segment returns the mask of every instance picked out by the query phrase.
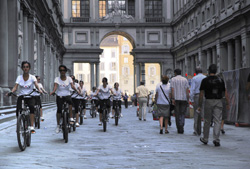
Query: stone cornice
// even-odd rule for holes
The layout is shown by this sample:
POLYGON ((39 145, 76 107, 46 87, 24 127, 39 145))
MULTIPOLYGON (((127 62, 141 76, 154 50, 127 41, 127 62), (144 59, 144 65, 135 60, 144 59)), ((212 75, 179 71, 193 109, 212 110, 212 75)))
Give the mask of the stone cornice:
POLYGON ((75 48, 71 48, 69 49, 70 48, 66 49, 66 52, 69 53, 94 53, 101 54, 103 51, 103 49, 97 48, 92 48, 94 49, 89 48, 85 49, 79 48, 81 49, 75 48))

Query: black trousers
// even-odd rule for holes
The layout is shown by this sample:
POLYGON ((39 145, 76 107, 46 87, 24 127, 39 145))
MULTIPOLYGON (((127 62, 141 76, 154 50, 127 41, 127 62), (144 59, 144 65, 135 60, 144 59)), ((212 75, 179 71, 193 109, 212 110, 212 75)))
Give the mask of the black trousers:
POLYGON ((34 109, 35 101, 34 97, 28 98, 23 98, 23 96, 19 96, 17 100, 17 107, 16 112, 16 116, 17 118, 20 110, 21 110, 22 106, 22 100, 24 100, 25 104, 27 104, 30 110, 30 114, 34 114, 34 109))

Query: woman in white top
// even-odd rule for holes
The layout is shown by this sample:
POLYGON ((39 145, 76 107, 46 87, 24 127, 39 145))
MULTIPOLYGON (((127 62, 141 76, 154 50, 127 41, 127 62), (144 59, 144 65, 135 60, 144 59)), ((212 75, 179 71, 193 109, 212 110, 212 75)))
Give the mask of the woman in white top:
POLYGON ((157 85, 156 89, 156 93, 155 98, 157 106, 157 113, 159 117, 160 127, 160 134, 163 134, 163 120, 165 117, 165 134, 167 134, 169 133, 167 129, 168 123, 168 118, 170 115, 170 105, 169 101, 171 100, 171 95, 170 84, 168 83, 169 79, 167 76, 163 76, 162 79, 162 83, 161 85, 157 85))
MULTIPOLYGON (((114 107, 117 106, 117 102, 114 100, 118 100, 118 105, 121 113, 121 99, 123 95, 122 89, 119 88, 119 84, 117 81, 114 85, 114 88, 112 89, 113 95, 114 93, 113 100, 112 115, 112 119, 114 116, 114 111, 115 113, 114 107)), ((122 117, 122 112, 121 115, 122 117)))
MULTIPOLYGON (((23 71, 23 75, 19 75, 16 80, 16 84, 15 85, 11 91, 11 93, 14 93, 17 89, 19 86, 19 96, 17 100, 17 102, 16 117, 17 117, 19 113, 19 111, 22 107, 22 100, 23 100, 28 104, 30 111, 30 118, 31 124, 30 129, 32 133, 35 133, 35 130, 33 126, 34 122, 34 109, 35 101, 34 97, 28 96, 30 97, 25 97, 25 95, 28 95, 33 92, 34 86, 37 88, 40 93, 42 93, 42 92, 39 87, 36 79, 34 75, 29 74, 29 71, 31 67, 29 62, 25 61, 23 61, 21 65, 21 67, 23 71)), ((11 94, 6 94, 9 95, 11 94)))
POLYGON ((72 78, 68 76, 66 76, 67 68, 65 65, 60 65, 59 67, 60 77, 56 77, 54 83, 54 88, 50 95, 52 95, 56 93, 57 97, 56 96, 57 110, 57 122, 56 133, 59 133, 60 129, 59 128, 59 124, 62 112, 62 106, 64 101, 65 101, 69 104, 70 120, 71 122, 74 121, 72 111, 72 102, 71 97, 70 86, 73 90, 77 91, 77 90, 73 84, 72 78))
POLYGON ((97 113, 98 111, 98 104, 99 106, 98 98, 95 96, 97 92, 95 85, 93 88, 92 86, 92 91, 90 92, 91 102, 93 104, 95 104, 96 110, 97 113))
POLYGON ((99 93, 100 105, 100 112, 99 117, 100 121, 99 125, 102 125, 101 121, 102 119, 102 115, 104 103, 106 103, 108 110, 110 107, 110 91, 113 95, 111 88, 112 89, 110 85, 108 85, 108 80, 105 76, 102 80, 102 82, 103 84, 98 87, 97 92, 95 96, 97 96, 99 93))
MULTIPOLYGON (((81 96, 78 96, 78 99, 80 99, 81 104, 83 108, 84 119, 87 119, 86 114, 86 105, 87 99, 86 101, 87 91, 85 87, 84 88, 84 83, 81 79, 79 88, 80 90, 81 96)), ((77 119, 78 121, 78 118, 77 119)))

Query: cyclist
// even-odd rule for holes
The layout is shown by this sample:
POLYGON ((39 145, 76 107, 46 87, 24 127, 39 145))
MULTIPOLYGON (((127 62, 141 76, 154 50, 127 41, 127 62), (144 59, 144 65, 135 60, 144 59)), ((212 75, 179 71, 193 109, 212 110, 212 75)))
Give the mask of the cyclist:
POLYGON ((17 77, 15 86, 13 88, 10 93, 7 94, 5 94, 10 96, 10 94, 15 92, 19 86, 19 96, 17 100, 17 106, 16 113, 16 117, 18 117, 18 113, 19 111, 22 107, 22 100, 24 100, 26 104, 27 103, 30 110, 30 116, 31 126, 29 126, 31 133, 35 133, 35 130, 33 125, 34 123, 34 109, 35 101, 34 97, 30 96, 25 96, 23 95, 28 95, 33 92, 34 86, 37 88, 40 93, 42 93, 42 92, 39 87, 36 79, 35 76, 34 76, 30 74, 29 73, 31 66, 29 62, 28 61, 24 61, 21 63, 21 67, 23 71, 23 75, 20 75, 17 77))
POLYGON ((122 118, 121 107, 121 99, 123 95, 122 89, 119 88, 119 84, 117 81, 114 85, 114 89, 113 87, 112 91, 114 95, 113 98, 113 103, 112 114, 112 118, 114 118, 114 111, 115 113, 114 107, 117 106, 115 100, 118 100, 118 105, 120 109, 120 114, 122 118))
POLYGON ((100 111, 99 118, 100 122, 99 125, 102 125, 102 115, 104 103, 106 103, 108 110, 110 107, 110 91, 113 94, 112 90, 110 89, 112 89, 110 85, 108 85, 108 80, 105 76, 102 80, 102 82, 103 84, 99 86, 95 95, 94 94, 95 98, 99 93, 100 105, 100 111))
POLYGON ((60 131, 59 125, 62 112, 62 107, 64 100, 69 104, 70 121, 73 122, 74 122, 72 111, 72 101, 70 95, 70 87, 76 91, 78 91, 77 90, 73 84, 72 78, 68 76, 66 76, 67 68, 65 65, 60 65, 59 68, 60 76, 55 78, 54 83, 54 88, 50 95, 57 94, 56 100, 57 106, 57 122, 56 133, 59 133, 60 131))
POLYGON ((95 85, 92 89, 91 93, 90 94, 91 99, 92 97, 91 103, 94 104, 95 104, 96 110, 97 113, 98 111, 98 107, 99 103, 98 102, 98 98, 95 96, 93 95, 96 95, 97 91, 95 85))
POLYGON ((83 111, 84 117, 84 119, 87 119, 86 114, 86 105, 87 101, 86 97, 87 95, 87 91, 84 85, 84 83, 81 79, 80 84, 80 89, 82 97, 80 97, 81 101, 81 103, 83 107, 84 113, 83 111))
MULTIPOLYGON (((34 96, 35 100, 35 105, 39 105, 40 107, 40 115, 41 121, 44 121, 44 119, 42 111, 41 97, 41 93, 40 93, 37 91, 36 91, 31 95, 34 96)), ((37 80, 38 84, 39 87, 43 94, 47 94, 47 93, 43 87, 43 86, 40 82, 41 79, 40 76, 35 76, 37 80)))
MULTIPOLYGON (((75 109, 76 121, 76 127, 79 127, 78 119, 79 117, 78 111, 79 105, 79 101, 80 101, 78 97, 80 95, 77 93, 81 93, 80 87, 78 83, 78 80, 74 78, 76 77, 73 75, 71 75, 72 80, 75 87, 78 91, 79 92, 73 91, 73 95, 72 93, 71 98, 75 109)), ((71 90, 73 90, 72 87, 71 90)))

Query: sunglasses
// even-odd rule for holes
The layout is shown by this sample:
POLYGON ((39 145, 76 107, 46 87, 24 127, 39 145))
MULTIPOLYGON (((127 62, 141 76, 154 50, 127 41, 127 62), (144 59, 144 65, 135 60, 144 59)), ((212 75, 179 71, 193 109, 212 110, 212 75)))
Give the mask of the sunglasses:
POLYGON ((24 66, 21 68, 29 68, 29 66, 24 66))
POLYGON ((38 79, 36 80, 41 80, 39 79, 38 79))
POLYGON ((60 72, 64 72, 62 71, 66 72, 65 68, 64 70, 59 70, 60 72))

